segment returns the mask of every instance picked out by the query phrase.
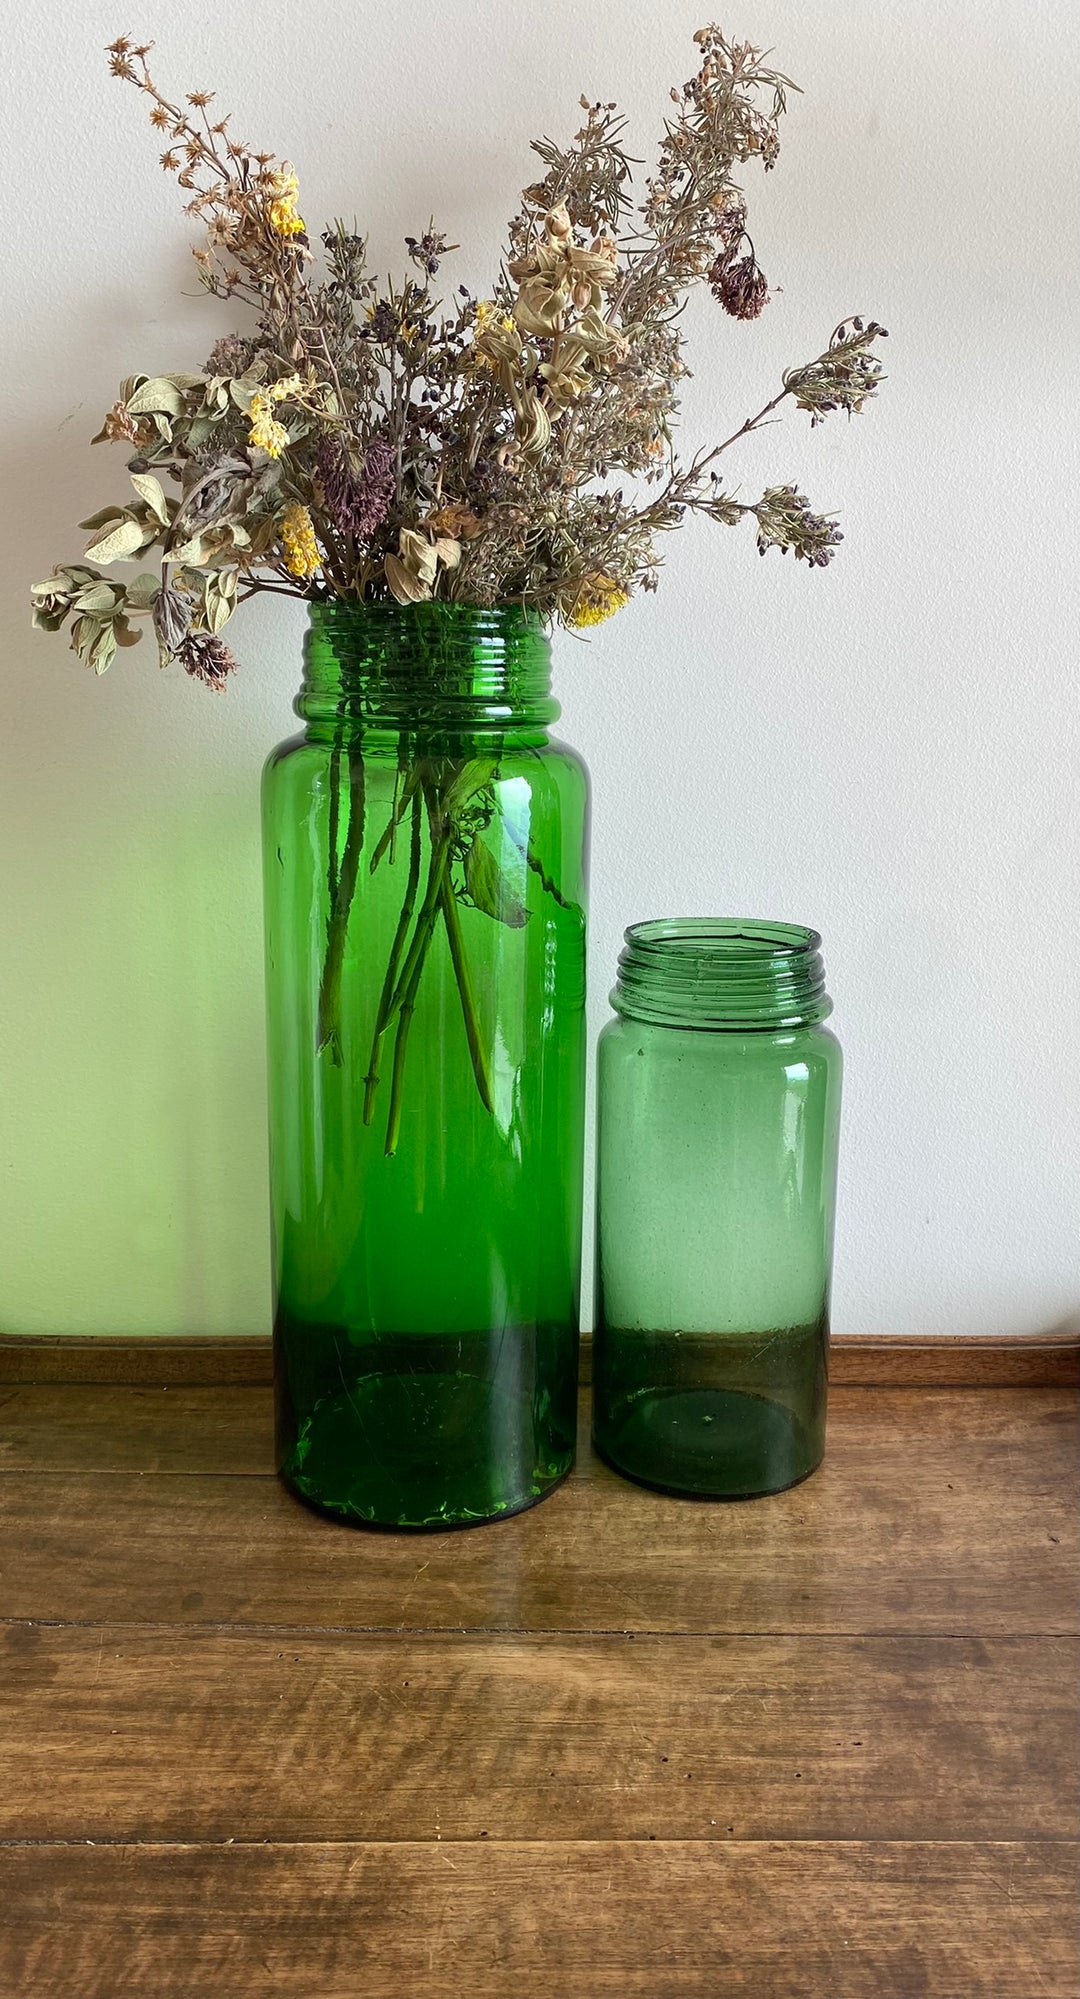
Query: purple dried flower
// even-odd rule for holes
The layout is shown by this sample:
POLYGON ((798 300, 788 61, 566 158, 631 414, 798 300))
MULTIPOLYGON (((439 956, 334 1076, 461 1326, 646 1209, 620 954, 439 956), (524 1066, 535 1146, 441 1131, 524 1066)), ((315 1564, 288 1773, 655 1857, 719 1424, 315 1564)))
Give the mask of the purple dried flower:
POLYGON ((326 436, 321 440, 317 455, 317 466, 327 512, 338 529, 361 540, 368 540, 385 519, 395 495, 394 451, 386 439, 376 438, 370 445, 361 463, 357 465, 348 447, 338 437, 326 436))
POLYGON ((732 262, 720 258, 710 273, 710 281, 714 295, 730 315, 742 321, 755 319, 760 315, 769 299, 767 280, 751 254, 732 262))
POLYGON ((220 337, 212 349, 205 365, 207 373, 214 377, 237 377, 242 375, 253 357, 254 343, 233 333, 220 337))
POLYGON ((366 330, 368 337, 378 342, 389 343, 397 339, 400 327, 399 316, 392 304, 385 300, 379 300, 369 311, 366 330))
POLYGON ((729 254, 736 248, 746 232, 747 213, 745 202, 738 190, 727 190, 723 198, 724 204, 717 213, 716 221, 712 226, 715 236, 729 254))
POLYGON ((411 258, 427 276, 435 275, 438 271, 440 259, 447 254, 448 248, 455 248, 459 246, 448 246, 444 235, 430 229, 418 240, 410 236, 404 239, 411 258))
POLYGON ((189 633, 176 650, 176 656, 187 672, 218 693, 224 691, 227 676, 238 667, 235 657, 221 638, 204 630, 189 633))
POLYGON ((810 567, 826 567, 844 536, 831 518, 812 514, 808 500, 791 485, 768 489, 759 503, 750 510, 758 521, 758 550, 763 556, 772 546, 784 553, 793 548, 797 560, 806 560, 810 567))

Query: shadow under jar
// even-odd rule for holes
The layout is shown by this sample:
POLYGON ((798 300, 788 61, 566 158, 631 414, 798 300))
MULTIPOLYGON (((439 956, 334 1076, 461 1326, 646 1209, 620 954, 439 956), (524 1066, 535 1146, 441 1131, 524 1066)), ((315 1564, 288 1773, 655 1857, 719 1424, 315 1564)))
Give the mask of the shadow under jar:
POLYGON ((601 1032, 598 1054, 597 1320, 594 1353, 594 1441, 611 1466, 636 1481, 677 1494, 736 1499, 782 1490, 808 1476, 822 1460, 825 1433, 829 1305, 842 1063, 840 1044, 822 1024, 830 1011, 816 932, 780 923, 688 919, 644 923, 628 929, 611 1001, 618 1017, 601 1032))
POLYGON ((297 710, 307 727, 272 753, 263 776, 263 807, 278 1466, 288 1485, 311 1505, 350 1523, 419 1528, 470 1524, 516 1512, 543 1497, 571 1468, 575 1445, 584 1073, 586 772, 578 757, 551 738, 550 646, 535 618, 515 607, 486 610, 448 603, 372 607, 313 604, 297 710))

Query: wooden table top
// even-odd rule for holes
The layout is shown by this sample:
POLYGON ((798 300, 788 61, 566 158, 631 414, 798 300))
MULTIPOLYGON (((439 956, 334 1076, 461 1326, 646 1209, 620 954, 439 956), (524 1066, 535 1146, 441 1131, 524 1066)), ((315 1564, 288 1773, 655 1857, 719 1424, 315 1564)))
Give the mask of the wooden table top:
POLYGON ((0 1993, 19 1999, 654 1999, 1076 1999, 1076 1462, 1073 1394, 1058 1388, 835 1389, 825 1467, 808 1483, 773 1499, 730 1506, 665 1499, 626 1484, 590 1457, 550 1500, 518 1518, 464 1533, 372 1534, 322 1521, 286 1494, 270 1471, 270 1396, 266 1389, 59 1385, 0 1389, 0 1993))

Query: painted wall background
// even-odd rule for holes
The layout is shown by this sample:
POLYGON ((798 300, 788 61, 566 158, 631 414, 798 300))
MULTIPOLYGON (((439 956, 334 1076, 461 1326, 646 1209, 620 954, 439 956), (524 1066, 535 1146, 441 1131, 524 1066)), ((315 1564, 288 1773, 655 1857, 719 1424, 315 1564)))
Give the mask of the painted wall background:
MULTIPOLYGON (((810 920, 822 930, 849 1070, 834 1323, 844 1333, 1036 1333, 1077 1319, 1080 1146, 1076 498, 1078 487, 1075 103, 1080 44, 1067 1, 730 0, 726 28, 769 47, 806 93, 793 101, 777 173, 747 178, 757 253, 779 291, 761 323, 741 327, 699 300, 687 437, 723 436, 770 395, 781 369, 816 352, 839 317, 862 309, 890 326, 888 388, 857 424, 788 418, 728 461, 747 490, 790 477, 845 527, 844 550, 824 574, 757 557, 750 533, 692 527, 671 543, 665 585, 584 644, 558 643, 564 733, 585 751, 596 777, 591 1000, 598 1028, 623 924, 656 913, 744 913, 810 920)), ((149 640, 96 683, 56 639, 29 634, 25 587, 83 546, 73 523, 127 485, 120 449, 86 448, 125 373, 199 365, 225 320, 197 291, 174 184, 160 172, 143 99, 106 76, 102 45, 123 29, 155 40, 163 88, 215 87, 244 134, 296 159, 308 219, 357 215, 381 267, 431 214, 461 244, 460 277, 480 288, 529 165, 528 136, 573 132, 578 93, 619 100, 631 116, 631 151, 651 150, 671 84, 691 73, 696 9, 668 0, 550 0, 544 15, 486 0, 376 8, 369 0, 164 5, 145 0, 129 19, 101 0, 52 1, 7 30, 2 531, 3 611, 0 1330, 18 1333, 252 1333, 268 1323, 257 775, 264 752, 291 728, 302 614, 268 600, 233 627, 244 670, 224 700, 158 668, 149 640)))

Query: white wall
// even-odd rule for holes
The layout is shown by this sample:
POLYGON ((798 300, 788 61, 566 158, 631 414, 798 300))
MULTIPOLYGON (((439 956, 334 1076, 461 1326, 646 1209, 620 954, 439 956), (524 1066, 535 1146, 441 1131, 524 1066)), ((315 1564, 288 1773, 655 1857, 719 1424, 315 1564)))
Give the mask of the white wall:
MULTIPOLYGON (((1077 835, 1076 28, 1068 0, 730 0, 726 29, 764 44, 799 82, 776 174, 747 180, 760 260, 781 291, 757 327, 701 309, 687 440, 726 435, 845 314, 870 311, 890 327, 888 388, 860 422, 768 429, 732 468, 749 492, 786 477, 844 518, 845 548, 827 573, 757 558, 750 533, 693 527, 671 543, 664 587, 581 644, 558 642, 564 729, 595 771, 593 1009, 599 1027, 622 925, 655 913, 724 912, 807 919, 822 929, 849 1074, 836 1295, 838 1331, 906 1334, 1036 1332, 1076 1319, 1080 1302, 1077 835)), ((431 213, 461 243, 460 276, 481 287, 528 165, 527 135, 573 131, 578 92, 619 99, 632 116, 632 151, 651 149, 669 83, 691 73, 696 10, 667 0, 551 0, 543 13, 485 0, 375 7, 370 0, 163 5, 53 0, 6 34, 8 165, 4 177, 3 618, 0 1328, 17 1332, 252 1332, 268 1322, 256 789, 263 752, 290 729, 301 615, 268 599, 235 628, 245 670, 223 701, 157 667, 148 641, 96 683, 57 640, 29 634, 26 586, 83 545, 73 523, 124 486, 122 454, 86 446, 126 372, 198 365, 224 321, 196 292, 174 185, 158 170, 144 100, 106 77, 101 45, 125 28, 156 39, 163 87, 216 86, 245 136, 296 159, 309 220, 356 212, 382 263, 431 213)))

